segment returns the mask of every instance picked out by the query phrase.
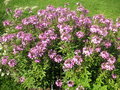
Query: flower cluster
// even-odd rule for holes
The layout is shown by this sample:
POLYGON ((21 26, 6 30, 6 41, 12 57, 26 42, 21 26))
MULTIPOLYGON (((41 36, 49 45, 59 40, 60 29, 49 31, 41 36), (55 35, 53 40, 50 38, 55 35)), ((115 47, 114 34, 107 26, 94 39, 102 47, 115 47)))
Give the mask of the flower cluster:
POLYGON ((48 55, 51 59, 58 63, 59 63, 63 60, 61 55, 57 54, 58 53, 54 50, 49 50, 48 55))
POLYGON ((95 33, 104 37, 107 36, 108 32, 108 29, 107 28, 103 28, 96 25, 92 25, 90 28, 90 32, 93 33, 95 33))
POLYGON ((1 42, 9 42, 11 40, 17 39, 21 39, 22 41, 22 45, 25 45, 30 42, 34 40, 34 36, 33 38, 32 34, 23 32, 24 31, 19 31, 21 32, 10 34, 8 34, 1 37, 1 42))
POLYGON ((25 77, 20 77, 19 79, 20 83, 23 83, 25 81, 25 77))
POLYGON ((16 26, 15 29, 20 30, 24 29, 23 28, 23 26, 24 25, 20 24, 16 26))
MULTIPOLYGON (((63 82, 59 79, 54 83, 59 87, 62 87, 63 82)), ((68 87, 73 87, 74 86, 74 82, 70 80, 70 81, 67 82, 68 87)))
MULTIPOLYGON (((71 59, 69 59, 65 60, 64 64, 63 69, 66 70, 73 68, 75 64, 77 65, 81 65, 81 64, 83 61, 82 57, 79 55, 78 56, 78 52, 77 55, 76 55, 71 59)), ((76 53, 76 52, 75 51, 75 53, 76 53)))
POLYGON ((2 64, 5 65, 7 64, 8 60, 8 56, 4 56, 1 61, 2 64))
POLYGON ((16 37, 16 34, 7 34, 9 35, 5 35, 1 37, 1 41, 3 42, 7 42, 16 37))
POLYGON ((95 44, 100 44, 102 40, 102 39, 97 36, 96 36, 92 37, 92 38, 91 42, 95 44))
POLYGON ((16 18, 17 18, 21 16, 22 14, 22 10, 18 9, 16 11, 15 9, 14 16, 16 18))
POLYGON ((93 52, 94 51, 93 48, 88 47, 84 47, 83 50, 83 54, 85 54, 85 56, 90 56, 93 52))
POLYGON ((22 20, 22 24, 25 25, 29 25, 30 24, 35 25, 39 23, 38 18, 35 14, 34 16, 31 16, 27 18, 25 18, 22 20))
POLYGON ((19 53, 19 51, 23 51, 24 49, 22 45, 17 46, 15 45, 14 44, 13 53, 14 54, 19 53))
MULTIPOLYGON (((81 5, 79 6, 78 6, 77 10, 78 11, 82 12, 84 14, 88 14, 86 13, 90 12, 81 5)), ((77 3, 77 5, 80 5, 78 3, 77 3)))
POLYGON ((83 38, 84 37, 84 33, 80 31, 78 31, 77 33, 76 31, 76 36, 79 38, 83 38))
POLYGON ((69 87, 73 87, 74 86, 74 82, 72 81, 68 81, 67 84, 69 87))
POLYGON ((107 60, 108 61, 101 64, 102 69, 111 70, 115 69, 114 63, 116 62, 116 58, 114 56, 110 56, 110 54, 106 51, 102 51, 100 54, 101 57, 107 60))
POLYGON ((59 87, 63 86, 62 85, 62 81, 60 79, 56 81, 55 84, 59 87))
POLYGON ((16 62, 16 60, 12 59, 8 59, 9 57, 8 56, 4 56, 1 61, 2 66, 3 65, 7 65, 7 63, 10 67, 14 67, 17 63, 16 62))
POLYGON ((73 30, 73 28, 68 25, 64 25, 60 24, 59 26, 58 24, 59 31, 61 36, 60 37, 62 41, 70 41, 71 40, 71 36, 70 32, 74 31, 73 30))
MULTIPOLYGON (((30 52, 28 53, 28 57, 33 59, 34 58, 35 58, 43 56, 43 55, 46 50, 48 45, 49 45, 51 41, 56 39, 57 38, 57 34, 54 33, 54 29, 50 29, 52 30, 48 30, 43 33, 39 35, 40 42, 38 42, 36 46, 30 49, 30 52)), ((59 57, 59 56, 58 55, 58 57, 59 57)))
POLYGON ((3 21, 3 25, 6 26, 10 26, 11 24, 12 23, 8 20, 4 20, 6 21, 3 21))
POLYGON ((34 40, 34 36, 33 38, 32 34, 23 32, 24 31, 19 31, 21 32, 18 32, 16 36, 18 36, 16 37, 22 40, 22 43, 26 43, 31 41, 34 40))

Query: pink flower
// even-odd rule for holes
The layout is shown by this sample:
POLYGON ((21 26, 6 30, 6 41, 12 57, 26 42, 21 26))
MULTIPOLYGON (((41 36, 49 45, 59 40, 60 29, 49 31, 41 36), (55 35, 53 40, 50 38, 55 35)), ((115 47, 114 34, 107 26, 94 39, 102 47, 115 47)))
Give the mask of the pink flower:
POLYGON ((81 50, 75 50, 74 54, 75 52, 75 55, 79 55, 81 52, 81 50))
POLYGON ((118 46, 117 49, 120 50, 120 46, 118 46))
POLYGON ((89 56, 93 53, 93 49, 89 47, 84 47, 83 50, 83 54, 85 54, 85 56, 89 56))
POLYGON ((3 65, 6 65, 7 63, 7 59, 2 59, 1 61, 3 65))
POLYGON ((55 82, 56 86, 61 87, 62 87, 62 81, 60 79, 55 82))
POLYGON ((111 70, 115 69, 115 66, 112 64, 108 62, 104 63, 102 63, 101 66, 101 68, 107 70, 111 71, 111 70))
POLYGON ((73 67, 74 65, 74 60, 72 59, 68 59, 66 60, 65 60, 63 68, 65 69, 69 69, 73 67))
POLYGON ((23 83, 25 81, 25 77, 20 77, 19 79, 20 83, 23 83))
POLYGON ((8 34, 6 35, 5 35, 2 37, 2 41, 5 42, 6 42, 16 37, 16 34, 8 34))
POLYGON ((42 16, 46 14, 46 10, 39 10, 37 14, 39 15, 37 16, 42 16))
POLYGON ((92 38, 91 42, 95 44, 97 44, 101 43, 102 39, 97 36, 96 36, 92 37, 92 38))
POLYGON ((34 58, 39 57, 43 56, 44 53, 46 49, 47 45, 47 44, 42 42, 38 42, 36 46, 30 49, 29 54, 28 52, 28 57, 34 59, 32 58, 36 59, 34 58))
POLYGON ((107 51, 102 51, 100 54, 101 57, 105 59, 108 59, 110 55, 109 54, 107 51))
POLYGON ((71 40, 71 36, 70 31, 71 33, 73 29, 74 28, 68 25, 66 25, 58 24, 57 26, 59 29, 60 35, 61 33, 60 37, 62 41, 67 41, 67 42, 71 40))
POLYGON ((73 27, 72 27, 68 25, 66 25, 58 24, 57 27, 59 28, 60 34, 68 34, 73 31, 73 27))
POLYGON ((40 60, 36 59, 35 62, 38 63, 42 60, 40 60))
POLYGON ((119 28, 120 28, 120 23, 118 23, 120 22, 116 23, 116 27, 119 28))
POLYGON ((16 10, 15 11, 14 17, 17 18, 21 16, 22 14, 22 10, 18 9, 16 10))
POLYGON ((74 82, 72 81, 68 81, 67 84, 69 87, 73 87, 74 86, 74 82))
POLYGON ((17 33, 17 38, 19 38, 23 40, 21 41, 25 41, 29 42, 33 40, 34 40, 34 38, 31 33, 26 33, 22 31, 21 31, 17 33))
POLYGON ((57 55, 56 51, 51 49, 51 50, 48 51, 48 56, 52 59, 57 55))
POLYGON ((16 38, 22 38, 23 37, 25 33, 23 31, 19 31, 16 36, 18 37, 16 38))
POLYGON ((120 41, 120 37, 119 37, 116 39, 120 41))
POLYGON ((20 30, 24 29, 23 28, 22 24, 20 24, 16 26, 15 29, 20 30))
POLYGON ((105 17, 102 15, 101 14, 93 16, 93 19, 96 20, 103 20, 105 17))
POLYGON ((111 47, 111 43, 109 42, 105 42, 104 46, 107 48, 111 47))
POLYGON ((65 34, 65 33, 61 35, 61 40, 64 41, 69 41, 71 39, 71 35, 69 34, 65 34))
POLYGON ((49 22, 41 21, 43 22, 39 22, 39 23, 35 25, 35 27, 41 30, 43 30, 48 27, 49 24, 50 26, 50 22, 49 22))
POLYGON ((14 54, 19 53, 19 51, 23 51, 24 49, 22 45, 17 46, 15 45, 14 44, 13 53, 14 54))
POLYGON ((118 77, 117 76, 116 74, 112 74, 112 78, 114 79, 118 77))
POLYGON ((14 67, 17 63, 16 64, 16 60, 12 59, 10 60, 9 60, 8 64, 10 67, 14 67))
POLYGON ((73 60, 77 65, 81 65, 81 62, 83 62, 83 58, 82 60, 81 56, 77 55, 75 56, 74 56, 73 60))
POLYGON ((54 11, 55 9, 55 7, 51 5, 48 5, 46 8, 46 10, 50 11, 54 11))
POLYGON ((97 33, 100 29, 98 25, 92 25, 90 28, 90 32, 95 33, 97 33))
POLYGON ((76 32, 76 36, 79 38, 83 38, 84 37, 84 33, 80 31, 78 32, 76 32))
POLYGON ((59 17, 58 20, 59 23, 62 23, 67 21, 67 18, 65 17, 59 17))
POLYGON ((27 25, 31 23, 30 22, 29 18, 24 18, 23 20, 22 18, 22 23, 23 25, 27 25))
POLYGON ((1 61, 3 65, 6 65, 8 61, 8 56, 4 56, 1 61))
MULTIPOLYGON (((45 32, 40 34, 39 36, 40 42, 38 42, 36 46, 32 48, 31 49, 29 53, 28 52, 28 57, 34 59, 32 58, 36 59, 34 58, 39 57, 43 56, 44 52, 47 50, 47 46, 50 44, 51 40, 55 40, 57 37, 58 36, 54 33, 54 29, 52 29, 45 31, 45 32)), ((53 58, 54 60, 55 54, 55 53, 51 51, 48 53, 48 56, 52 59, 53 58)), ((32 41, 32 37, 31 36, 33 35, 29 34, 28 35, 26 34, 25 33, 26 37, 27 40, 28 38, 27 42, 30 38, 32 41)))
POLYGON ((62 60, 62 56, 61 55, 57 55, 54 57, 54 61, 60 63, 62 60))
POLYGON ((38 19, 37 15, 32 15, 34 16, 30 16, 29 19, 30 24, 34 24, 33 25, 40 23, 38 21, 38 19))
POLYGON ((100 29, 98 32, 98 34, 104 36, 104 37, 107 36, 108 32, 108 31, 104 29, 100 29))
POLYGON ((77 11, 80 11, 84 14, 86 14, 90 12, 81 5, 77 7, 77 11))
POLYGON ((4 21, 3 22, 4 27, 5 26, 8 26, 12 23, 10 21, 6 20, 4 21))
POLYGON ((101 48, 99 47, 95 49, 96 52, 100 52, 101 50, 101 48))
POLYGON ((84 26, 89 28, 90 27, 92 22, 90 18, 89 17, 85 17, 83 20, 83 24, 84 26))
POLYGON ((116 62, 116 58, 114 56, 110 56, 107 60, 109 63, 114 64, 116 62))
POLYGON ((78 7, 77 6, 77 11, 84 11, 85 8, 81 5, 78 7))

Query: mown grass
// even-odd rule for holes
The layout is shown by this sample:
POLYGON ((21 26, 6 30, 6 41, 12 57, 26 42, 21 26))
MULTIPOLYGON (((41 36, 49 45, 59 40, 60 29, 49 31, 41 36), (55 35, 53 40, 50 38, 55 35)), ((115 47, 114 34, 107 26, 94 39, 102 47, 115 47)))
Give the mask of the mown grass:
POLYGON ((72 9, 75 9, 76 5, 74 4, 77 2, 79 2, 83 5, 89 10, 90 10, 90 16, 97 14, 104 14, 107 18, 111 18, 115 19, 120 16, 120 0, 11 0, 7 6, 8 7, 12 8, 19 7, 24 7, 28 6, 32 7, 35 6, 39 6, 37 7, 42 9, 44 8, 48 5, 54 5, 56 7, 60 6, 64 6, 64 3, 70 3, 69 7, 72 9))

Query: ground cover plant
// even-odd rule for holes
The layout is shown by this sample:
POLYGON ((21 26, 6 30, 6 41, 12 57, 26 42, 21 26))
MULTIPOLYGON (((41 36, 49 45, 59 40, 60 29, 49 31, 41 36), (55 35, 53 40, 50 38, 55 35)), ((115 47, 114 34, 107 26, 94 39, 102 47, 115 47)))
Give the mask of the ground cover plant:
POLYGON ((120 70, 120 61, 119 52, 120 46, 119 42, 120 38, 119 37, 120 19, 118 17, 115 22, 111 20, 104 17, 104 15, 96 15, 92 17, 86 15, 90 12, 79 3, 76 3, 77 7, 76 10, 71 10, 66 7, 60 7, 56 8, 50 5, 46 7, 46 9, 39 10, 34 14, 30 8, 24 10, 20 9, 13 10, 9 9, 6 10, 6 14, 8 18, 7 20, 3 21, 3 25, 5 29, 5 33, 0 37, 0 43, 1 47, 0 56, 1 57, 0 62, 0 66, 2 73, 1 75, 6 77, 12 78, 20 87, 25 89, 32 88, 43 88, 45 89, 49 87, 56 89, 75 90, 115 90, 120 89, 120 80, 119 76, 120 70))

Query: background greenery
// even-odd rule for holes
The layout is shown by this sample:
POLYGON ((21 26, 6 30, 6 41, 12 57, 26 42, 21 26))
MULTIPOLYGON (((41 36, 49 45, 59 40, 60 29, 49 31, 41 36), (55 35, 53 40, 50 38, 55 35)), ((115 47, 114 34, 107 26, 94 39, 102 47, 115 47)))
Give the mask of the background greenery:
MULTIPOLYGON (((29 7, 38 6, 38 8, 44 8, 48 5, 51 4, 57 7, 60 6, 64 6, 64 3, 70 3, 69 7, 72 9, 74 9, 76 5, 74 4, 77 2, 79 2, 88 9, 90 10, 90 15, 99 14, 103 14, 109 18, 114 18, 114 19, 118 17, 119 15, 120 17, 120 0, 10 0, 6 6, 4 6, 8 8, 22 7, 31 6, 29 7)), ((0 0, 2 3, 3 1, 4 0, 0 0)))

